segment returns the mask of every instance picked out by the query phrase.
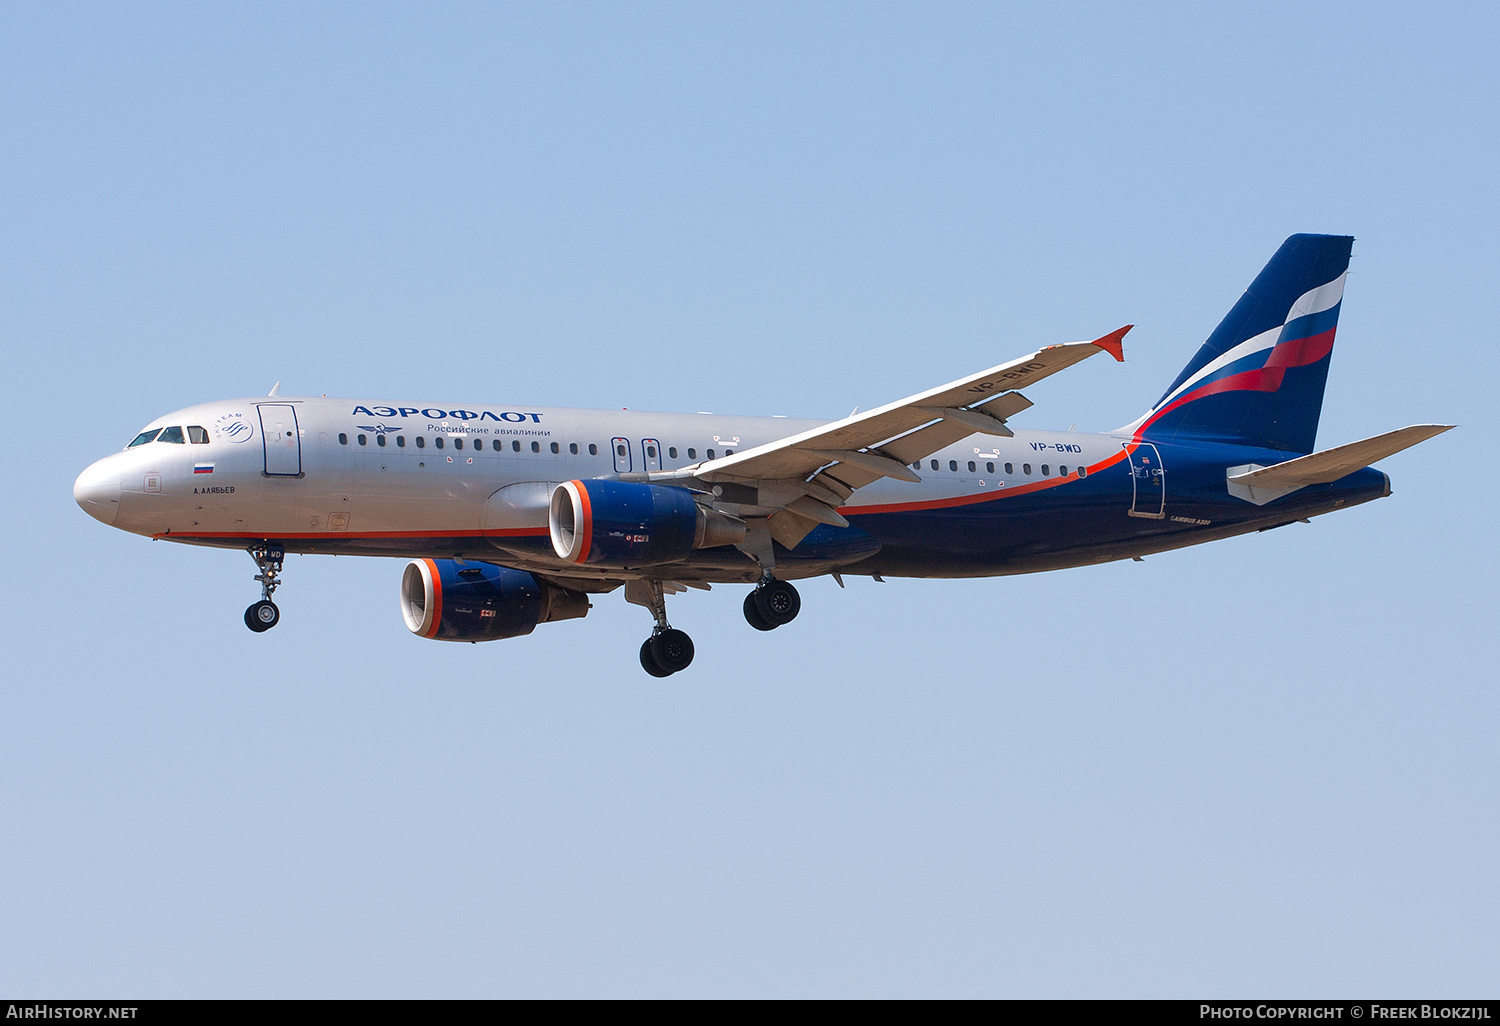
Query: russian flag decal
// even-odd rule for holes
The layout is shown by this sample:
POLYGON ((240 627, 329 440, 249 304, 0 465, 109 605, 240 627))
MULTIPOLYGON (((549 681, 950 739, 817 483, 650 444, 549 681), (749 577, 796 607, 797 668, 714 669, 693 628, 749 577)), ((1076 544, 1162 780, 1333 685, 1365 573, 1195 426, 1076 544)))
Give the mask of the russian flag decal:
POLYGON ((196 463, 193 472, 196 474, 210 474, 214 472, 215 463, 209 462, 207 463, 196 463))

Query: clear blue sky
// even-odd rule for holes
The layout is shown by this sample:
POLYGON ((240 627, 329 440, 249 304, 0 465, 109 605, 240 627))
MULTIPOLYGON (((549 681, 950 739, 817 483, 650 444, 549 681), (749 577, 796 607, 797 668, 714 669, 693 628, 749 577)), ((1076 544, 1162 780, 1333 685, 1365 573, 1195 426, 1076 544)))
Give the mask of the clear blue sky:
POLYGON ((1493 431, 1497 369, 1497 16, 1493 5, 1327 4, 72 5, 10 3, 0 10, 0 322, 8 411, 2 522, 11 553, 0 599, 0 992, 41 996, 808 995, 1484 995, 1500 986, 1500 771, 1493 431), (739 588, 676 600, 672 618, 698 642, 695 666, 666 682, 646 678, 635 659, 650 618, 610 595, 589 616, 491 646, 416 640, 401 625, 396 560, 292 558, 276 631, 254 637, 239 618, 257 590, 245 555, 152 543, 94 523, 70 499, 73 476, 162 412, 209 399, 284 392, 838 417, 1029 351, 1135 322, 1124 366, 1097 359, 1035 388, 1026 426, 1108 430, 1157 397, 1286 235, 1301 230, 1358 236, 1320 437, 1327 446, 1419 421, 1463 427, 1387 462, 1394 497, 1301 526, 1120 565, 982 582, 809 582, 798 622, 766 636, 742 622, 739 588))

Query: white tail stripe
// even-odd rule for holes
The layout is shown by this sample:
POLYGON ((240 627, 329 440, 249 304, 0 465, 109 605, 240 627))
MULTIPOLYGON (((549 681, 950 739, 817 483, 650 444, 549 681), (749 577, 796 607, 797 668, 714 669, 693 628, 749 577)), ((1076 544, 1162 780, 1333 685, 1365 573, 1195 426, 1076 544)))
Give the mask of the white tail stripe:
POLYGON ((1166 405, 1198 384, 1205 378, 1225 367, 1256 352, 1270 349, 1274 347, 1285 324, 1267 330, 1235 346, 1206 365, 1160 402, 1153 409, 1166 405))
POLYGON ((1288 323, 1300 317, 1324 312, 1332 308, 1340 302, 1343 294, 1347 270, 1336 279, 1304 294, 1293 304, 1285 320, 1288 323))

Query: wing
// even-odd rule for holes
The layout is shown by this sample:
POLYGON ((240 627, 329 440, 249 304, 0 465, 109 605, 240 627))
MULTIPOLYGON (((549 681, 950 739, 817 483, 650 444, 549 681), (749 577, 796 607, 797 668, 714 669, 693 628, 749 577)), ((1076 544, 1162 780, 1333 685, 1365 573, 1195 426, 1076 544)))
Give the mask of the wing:
POLYGON ((691 479, 719 487, 727 499, 736 492, 763 516, 785 510, 807 524, 798 539, 818 523, 846 524, 835 511, 855 490, 883 477, 913 482, 922 480, 909 465, 975 432, 1011 436, 1005 420, 1033 405, 1016 390, 1045 378, 1104 350, 1123 361, 1122 339, 1132 326, 1128 325, 1098 339, 1051 346, 974 375, 917 394, 896 402, 729 456, 672 471, 650 474, 652 480, 691 479), (745 486, 756 489, 753 497, 745 486))
POLYGON ((1012 434, 1004 420, 1033 405, 1016 391, 1104 350, 1123 360, 1121 340, 1131 326, 1126 326, 1098 340, 1055 345, 982 372, 863 413, 722 458, 651 476, 653 480, 690 477, 706 482, 746 482, 805 479, 817 474, 843 483, 849 491, 886 476, 913 482, 921 480, 907 465, 976 432, 1008 436, 1012 434))

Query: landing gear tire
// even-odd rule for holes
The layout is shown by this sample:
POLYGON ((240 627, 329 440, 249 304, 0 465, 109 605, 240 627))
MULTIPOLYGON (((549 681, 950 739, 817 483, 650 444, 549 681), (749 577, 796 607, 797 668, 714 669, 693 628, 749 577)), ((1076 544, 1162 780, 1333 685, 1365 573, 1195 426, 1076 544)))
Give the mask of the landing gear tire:
POLYGON ((800 595, 790 583, 774 579, 762 583, 751 593, 755 607, 762 620, 774 628, 787 624, 794 620, 800 611, 800 595))
POLYGON ((695 653, 692 639, 683 631, 670 628, 654 635, 650 640, 651 652, 658 666, 670 674, 686 669, 692 662, 695 653))
POLYGON ((640 653, 641 666, 651 675, 657 677, 666 677, 687 668, 692 662, 694 655, 694 647, 690 638, 685 632, 669 628, 655 634, 643 643, 640 653))
POLYGON ((279 622, 279 609, 274 603, 268 600, 263 600, 253 604, 246 609, 244 616, 246 626, 251 630, 258 633, 269 630, 279 622))
POLYGON ((776 626, 768 622, 761 616, 756 600, 756 590, 746 594, 743 606, 743 611, 746 621, 754 628, 760 631, 772 631, 776 626))
POLYGON ((642 645, 640 651, 640 661, 643 669, 653 677, 662 678, 670 676, 671 671, 663 670, 657 663, 652 650, 652 643, 655 638, 648 638, 642 645))

